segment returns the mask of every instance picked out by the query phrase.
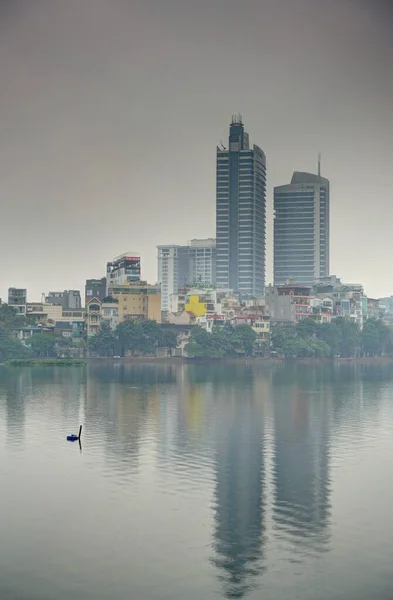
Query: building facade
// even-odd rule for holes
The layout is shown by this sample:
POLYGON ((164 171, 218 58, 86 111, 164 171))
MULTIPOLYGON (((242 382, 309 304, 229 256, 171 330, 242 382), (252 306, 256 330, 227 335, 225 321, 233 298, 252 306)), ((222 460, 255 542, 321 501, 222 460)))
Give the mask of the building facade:
POLYGON ((27 289, 23 288, 8 288, 8 305, 12 306, 17 313, 21 315, 26 315, 27 293, 27 289))
POLYGON ((130 251, 119 256, 113 259, 113 261, 107 263, 106 291, 108 295, 109 286, 114 285, 122 285, 128 282, 134 283, 140 281, 141 277, 141 263, 139 254, 133 251, 130 251))
POLYGON ((108 296, 118 301, 119 310, 118 315, 119 323, 128 320, 142 320, 146 319, 153 320, 159 323, 161 322, 161 298, 160 287, 155 285, 150 285, 145 282, 128 282, 122 285, 113 284, 109 287, 108 296))
POLYGON ((266 304, 271 320, 277 322, 297 323, 301 320, 312 316, 312 308, 311 303, 312 291, 312 287, 301 286, 294 284, 289 284, 275 287, 269 286, 266 290, 266 304))
POLYGON ((85 287, 85 305, 94 298, 100 300, 102 300, 106 295, 106 277, 99 279, 87 279, 85 287))
POLYGON ((250 150, 248 134, 245 132, 241 117, 235 115, 230 125, 228 147, 217 147, 216 179, 216 232, 217 254, 217 287, 236 291, 244 297, 260 297, 264 294, 265 276, 266 171, 266 158, 262 150, 256 144, 250 150))
POLYGON ((274 188, 274 285, 285 285, 290 279, 301 285, 313 285, 315 281, 329 275, 329 260, 330 210, 329 181, 319 175, 300 172, 294 172, 290 185, 285 185, 274 188))
POLYGON ((206 239, 194 239, 189 241, 187 245, 179 245, 157 246, 158 274, 158 281, 161 285, 161 291, 162 311, 166 312, 170 310, 170 296, 177 293, 181 289, 193 284, 200 284, 215 285, 216 277, 216 241, 213 237, 206 239))
POLYGON ((65 309, 80 309, 82 305, 80 291, 78 290, 65 290, 62 292, 52 292, 51 290, 45 298, 45 304, 57 304, 61 305, 65 309))

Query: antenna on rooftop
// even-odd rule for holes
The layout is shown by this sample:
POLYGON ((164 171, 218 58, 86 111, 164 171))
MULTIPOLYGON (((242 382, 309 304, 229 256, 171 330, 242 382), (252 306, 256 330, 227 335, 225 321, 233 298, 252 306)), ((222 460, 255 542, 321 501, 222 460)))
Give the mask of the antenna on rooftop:
POLYGON ((320 179, 321 175, 321 153, 318 153, 318 176, 320 179))

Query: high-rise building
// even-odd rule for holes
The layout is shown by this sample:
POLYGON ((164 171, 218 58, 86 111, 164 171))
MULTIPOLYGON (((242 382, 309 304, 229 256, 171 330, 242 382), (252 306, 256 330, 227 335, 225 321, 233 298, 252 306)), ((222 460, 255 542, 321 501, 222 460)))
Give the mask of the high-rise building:
POLYGON ((246 297, 263 295, 265 282, 265 232, 266 210, 266 160, 264 152, 257 146, 249 147, 249 136, 244 130, 241 116, 234 115, 230 126, 228 148, 217 146, 216 185, 216 229, 217 251, 217 287, 231 289, 246 297))
POLYGON ((107 294, 110 285, 122 285, 128 282, 133 282, 131 283, 139 282, 141 278, 141 266, 140 255, 132 250, 131 252, 127 252, 113 259, 113 261, 107 263, 107 294))
POLYGON ((17 313, 21 315, 26 315, 27 290, 23 288, 8 288, 8 305, 12 306, 17 313))
POLYGON ((169 311, 169 298, 171 294, 177 293, 179 289, 186 287, 191 284, 204 284, 215 285, 216 277, 216 241, 212 238, 206 239, 192 239, 186 246, 179 245, 157 246, 158 256, 158 281, 161 285, 161 293, 162 311, 169 311))
POLYGON ((329 220, 330 214, 329 181, 319 175, 301 172, 295 172, 289 185, 278 186, 274 190, 274 285, 286 284, 289 280, 302 285, 312 285, 316 280, 329 276, 329 220))

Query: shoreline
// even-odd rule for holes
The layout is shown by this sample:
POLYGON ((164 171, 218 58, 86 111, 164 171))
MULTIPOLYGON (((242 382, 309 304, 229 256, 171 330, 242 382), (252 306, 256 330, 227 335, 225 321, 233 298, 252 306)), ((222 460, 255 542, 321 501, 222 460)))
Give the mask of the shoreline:
POLYGON ((83 359, 48 359, 44 358, 28 359, 13 359, 0 364, 0 366, 15 367, 55 366, 68 367, 82 366, 98 364, 129 365, 203 365, 215 365, 238 364, 268 366, 292 364, 297 365, 363 365, 386 364, 393 363, 393 357, 369 357, 347 358, 280 358, 276 357, 272 358, 255 357, 245 358, 220 358, 216 359, 202 358, 172 357, 162 357, 147 356, 143 357, 124 357, 120 358, 104 357, 91 357, 83 359))
POLYGON ((393 357, 369 357, 347 358, 286 358, 264 358, 260 357, 240 358, 220 358, 216 359, 204 358, 170 357, 124 357, 120 358, 102 357, 92 357, 84 359, 87 364, 101 363, 104 362, 115 364, 162 364, 166 365, 189 364, 249 364, 272 365, 295 364, 315 365, 326 364, 340 365, 343 364, 386 364, 393 363, 393 357))

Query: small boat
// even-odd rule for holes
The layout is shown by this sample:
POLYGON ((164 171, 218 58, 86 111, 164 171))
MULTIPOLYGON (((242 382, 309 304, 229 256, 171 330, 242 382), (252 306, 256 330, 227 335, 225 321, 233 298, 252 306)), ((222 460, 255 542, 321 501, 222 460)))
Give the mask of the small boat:
POLYGON ((82 429, 82 425, 80 425, 79 432, 79 434, 78 435, 74 434, 69 434, 71 435, 66 436, 66 440, 74 442, 75 441, 80 440, 81 436, 82 429))

